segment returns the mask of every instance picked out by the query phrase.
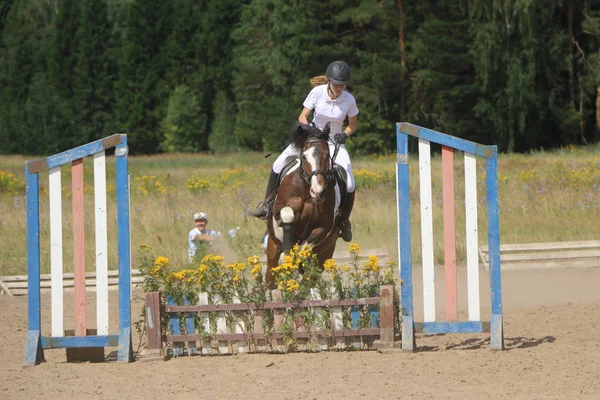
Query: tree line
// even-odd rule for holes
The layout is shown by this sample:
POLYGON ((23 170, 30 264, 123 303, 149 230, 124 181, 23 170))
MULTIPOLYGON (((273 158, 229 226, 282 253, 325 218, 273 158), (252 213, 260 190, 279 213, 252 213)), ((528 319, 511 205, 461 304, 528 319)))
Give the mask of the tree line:
POLYGON ((600 141, 600 2, 589 0, 330 0, 0 0, 0 154, 51 154, 116 133, 127 133, 133 153, 262 150, 274 150, 283 144, 310 88, 309 78, 323 74, 330 61, 345 60, 352 68, 352 91, 360 108, 358 133, 347 143, 354 153, 389 153, 395 151, 395 122, 406 121, 485 144, 495 144, 506 153, 600 141))

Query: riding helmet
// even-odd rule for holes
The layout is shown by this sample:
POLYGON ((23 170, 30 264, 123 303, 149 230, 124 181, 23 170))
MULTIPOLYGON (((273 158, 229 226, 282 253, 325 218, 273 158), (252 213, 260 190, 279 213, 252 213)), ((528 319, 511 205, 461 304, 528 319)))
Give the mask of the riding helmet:
POLYGON ((335 61, 328 65, 326 72, 326 76, 331 83, 341 85, 350 85, 351 75, 350 68, 346 62, 340 61, 335 61))

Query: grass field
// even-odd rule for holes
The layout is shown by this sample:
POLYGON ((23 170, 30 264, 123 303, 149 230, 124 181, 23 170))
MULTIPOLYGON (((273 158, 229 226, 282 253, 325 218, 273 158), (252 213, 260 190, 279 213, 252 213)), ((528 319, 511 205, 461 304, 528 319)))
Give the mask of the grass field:
MULTIPOLYGON (((239 226, 239 234, 232 240, 223 240, 217 250, 227 259, 234 260, 261 253, 260 241, 265 229, 264 222, 243 215, 246 210, 255 206, 262 198, 273 158, 266 159, 260 153, 239 153, 226 155, 182 154, 130 157, 132 247, 135 267, 136 248, 142 243, 151 246, 157 254, 168 257, 174 266, 187 264, 187 232, 193 228, 192 215, 199 210, 210 215, 209 227, 224 232, 239 226)), ((516 243, 599 239, 600 232, 600 145, 583 148, 571 147, 551 152, 536 152, 525 155, 499 155, 500 228, 502 243, 516 243)), ((352 220, 355 241, 364 249, 386 247, 392 259, 397 257, 397 238, 395 172, 395 155, 354 158, 353 165, 357 182, 357 198, 352 220)), ((24 167, 27 156, 0 156, 0 275, 26 274, 26 208, 24 184, 24 167)), ((86 267, 91 270, 94 264, 93 188, 91 160, 85 160, 86 220, 86 267)), ((443 260, 441 211, 442 207, 440 157, 438 153, 432 157, 434 208, 434 229, 437 261, 443 260)), ((462 154, 457 154, 455 161, 455 182, 458 253, 459 263, 464 257, 464 188, 462 154)), ((48 177, 47 172, 40 175, 42 198, 40 203, 42 272, 49 272, 48 205, 47 201, 48 177)), ((420 261, 418 175, 416 156, 410 164, 411 184, 411 213, 413 221, 413 254, 415 263, 420 261)), ((486 232, 484 161, 478 162, 479 236, 480 244, 487 244, 486 232)), ((71 205, 70 170, 63 167, 64 243, 72 242, 70 209, 71 205)), ((116 238, 114 200, 114 160, 111 156, 108 161, 109 223, 109 240, 116 238)), ((72 249, 64 245, 65 272, 71 270, 72 249)), ((110 268, 116 268, 116 245, 109 244, 110 268)), ((345 243, 340 240, 337 247, 345 247, 345 243)))

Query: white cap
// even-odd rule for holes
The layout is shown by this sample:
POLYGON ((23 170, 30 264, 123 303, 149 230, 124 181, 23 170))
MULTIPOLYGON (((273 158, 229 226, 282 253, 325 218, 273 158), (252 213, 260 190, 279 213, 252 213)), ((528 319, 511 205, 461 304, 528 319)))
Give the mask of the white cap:
POLYGON ((209 221, 208 215, 203 212, 196 212, 198 213, 194 214, 194 221, 203 219, 204 221, 205 219, 208 223, 208 219, 209 221))

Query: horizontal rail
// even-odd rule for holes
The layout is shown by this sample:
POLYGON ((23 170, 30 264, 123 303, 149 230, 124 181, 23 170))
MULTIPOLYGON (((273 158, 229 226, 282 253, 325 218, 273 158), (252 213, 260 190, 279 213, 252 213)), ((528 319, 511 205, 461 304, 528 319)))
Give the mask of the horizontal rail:
MULTIPOLYGON (((501 270, 507 270, 545 269, 560 268, 587 267, 600 267, 600 241, 591 240, 589 241, 553 242, 541 243, 509 244, 500 246, 500 252, 501 270)), ((480 258, 486 269, 489 269, 489 251, 486 245, 479 248, 480 258)))
MULTIPOLYGON (((594 240, 582 241, 558 242, 536 243, 514 244, 503 244, 499 247, 501 252, 538 251, 563 250, 584 249, 590 249, 595 248, 600 249, 600 241, 594 240)), ((482 246, 481 251, 487 254, 488 250, 487 246, 482 246)))
MULTIPOLYGON (((0 276, 0 296, 4 291, 9 295, 28 295, 28 279, 27 275, 18 275, 16 276, 0 276)), ((116 288, 119 283, 118 275, 118 270, 112 270, 108 272, 108 285, 111 289, 116 288)), ((40 289, 43 291, 49 291, 51 288, 51 274, 44 274, 40 276, 40 289)), ((69 289, 74 287, 74 273, 65 273, 63 276, 63 288, 69 289)), ((93 271, 86 274, 86 287, 96 287, 96 275, 93 271)), ((145 281, 139 270, 132 270, 131 284, 135 284, 145 281)))
MULTIPOLYGON (((236 341, 275 339, 280 339, 285 336, 280 332, 262 333, 252 332, 254 333, 220 333, 204 335, 163 335, 163 341, 180 342, 188 342, 212 340, 223 341, 229 340, 236 341)), ((337 338, 363 336, 380 336, 381 332, 381 328, 365 328, 361 329, 324 330, 314 330, 310 332, 306 331, 293 331, 285 335, 287 337, 299 338, 322 337, 333 337, 337 338)))
POLYGON ((54 337, 42 337, 41 341, 43 349, 64 348, 72 348, 95 347, 115 347, 119 345, 119 335, 105 335, 103 336, 76 336, 54 337))
POLYGON ((380 303, 380 297, 370 297, 372 298, 349 299, 309 300, 305 300, 298 302, 266 302, 262 305, 254 303, 221 304, 205 305, 194 305, 172 306, 166 306, 166 312, 170 313, 191 312, 235 311, 250 310, 273 309, 299 308, 306 307, 326 307, 349 306, 374 305, 380 303))

